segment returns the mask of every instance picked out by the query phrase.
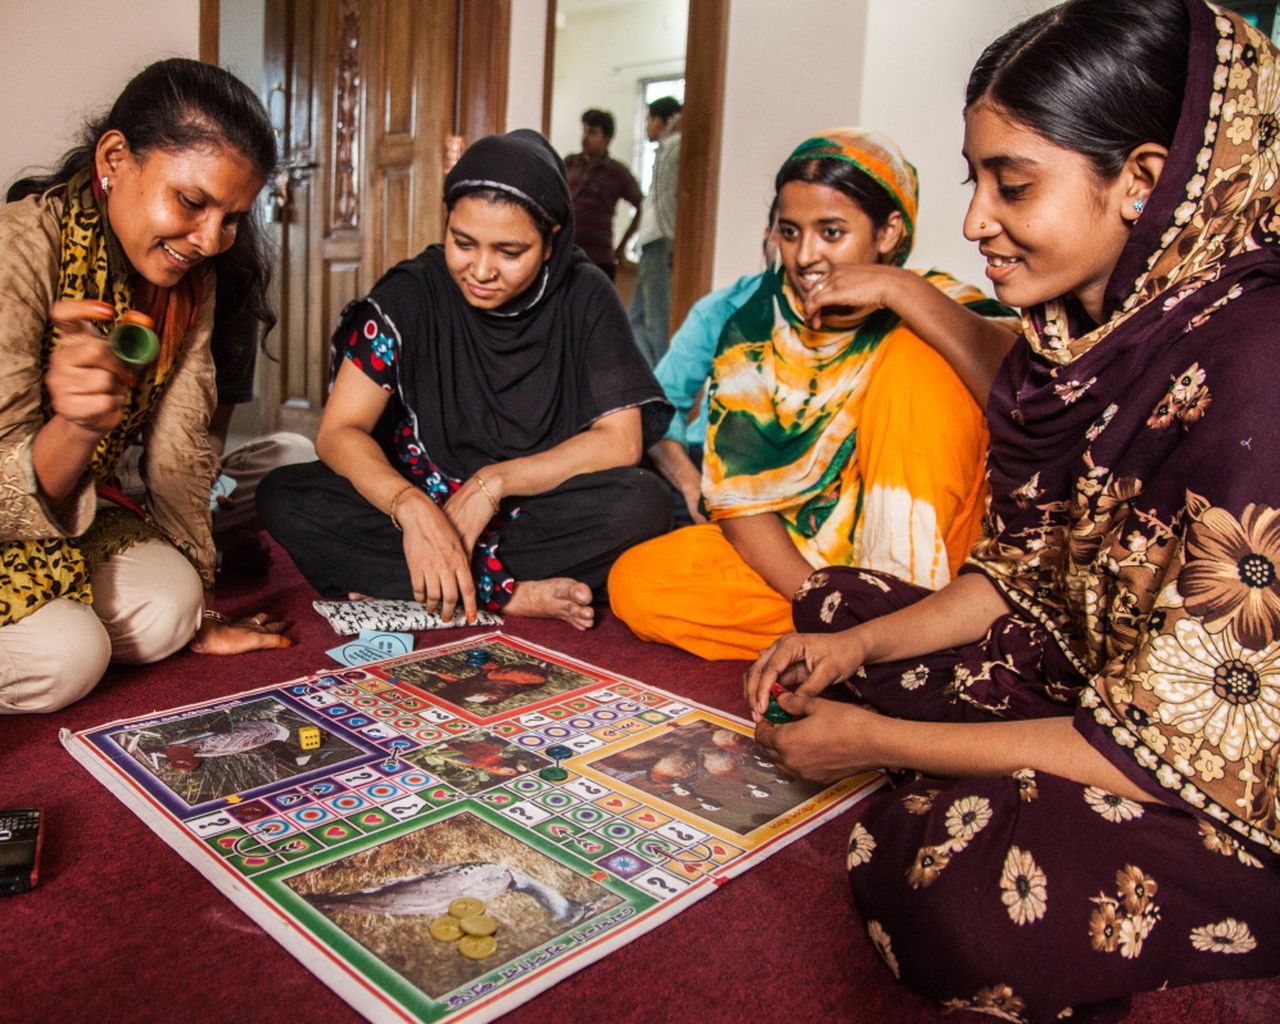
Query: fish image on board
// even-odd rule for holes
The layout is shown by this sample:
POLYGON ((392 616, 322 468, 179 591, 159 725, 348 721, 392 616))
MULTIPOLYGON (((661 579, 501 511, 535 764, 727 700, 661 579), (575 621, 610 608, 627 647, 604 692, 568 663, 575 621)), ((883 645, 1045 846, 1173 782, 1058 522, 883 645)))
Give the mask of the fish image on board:
POLYGON ((625 901, 593 880, 475 815, 466 811, 358 854, 289 878, 286 884, 340 930, 417 988, 436 1000, 621 905, 625 901), (460 954, 453 943, 434 940, 429 928, 459 898, 477 899, 498 925, 494 955, 474 960, 460 954))

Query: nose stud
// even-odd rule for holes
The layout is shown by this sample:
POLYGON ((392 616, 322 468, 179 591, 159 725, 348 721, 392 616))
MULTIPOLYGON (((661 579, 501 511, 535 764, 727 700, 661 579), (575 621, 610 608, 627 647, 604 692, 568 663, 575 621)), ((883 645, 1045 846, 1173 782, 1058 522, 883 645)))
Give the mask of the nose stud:
POLYGON ((988 226, 986 222, 980 222, 980 228, 981 230, 985 230, 988 226))

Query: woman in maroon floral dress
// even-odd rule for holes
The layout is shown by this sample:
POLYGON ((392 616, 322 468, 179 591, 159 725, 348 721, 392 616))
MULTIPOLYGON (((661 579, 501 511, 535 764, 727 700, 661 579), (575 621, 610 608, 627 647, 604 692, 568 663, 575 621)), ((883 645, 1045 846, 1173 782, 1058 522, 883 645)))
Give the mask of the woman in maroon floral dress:
POLYGON ((868 801, 850 840, 848 863, 855 899, 872 940, 895 975, 949 1007, 981 1010, 1009 1020, 1111 1020, 1124 1016, 1131 994, 1164 986, 1277 974, 1280 955, 1280 437, 1267 421, 1280 381, 1274 336, 1280 317, 1280 69, 1275 48, 1251 26, 1198 0, 1074 0, 1014 28, 981 56, 967 87, 965 152, 976 186, 964 229, 985 255, 998 298, 1024 309, 1024 337, 994 375, 989 396, 991 503, 984 532, 961 576, 935 595, 867 570, 819 570, 794 601, 797 629, 762 654, 744 683, 761 741, 784 768, 820 780, 885 765, 902 784, 868 801), (761 718, 775 682, 791 688, 778 699, 797 720, 777 727, 761 718))

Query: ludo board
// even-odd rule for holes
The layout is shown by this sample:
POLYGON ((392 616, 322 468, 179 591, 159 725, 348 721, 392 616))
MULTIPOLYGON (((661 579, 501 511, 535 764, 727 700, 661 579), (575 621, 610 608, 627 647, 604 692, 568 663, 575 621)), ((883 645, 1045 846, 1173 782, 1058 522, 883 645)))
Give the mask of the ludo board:
POLYGON ((765 759, 747 722, 496 631, 355 669, 344 669, 61 736, 70 753, 194 867, 358 1011, 373 1021, 489 1020, 664 921, 874 789, 880 778, 870 773, 826 788, 789 777, 765 759), (479 959, 461 953, 458 942, 433 939, 430 927, 461 897, 478 900, 497 927, 493 954, 479 959))

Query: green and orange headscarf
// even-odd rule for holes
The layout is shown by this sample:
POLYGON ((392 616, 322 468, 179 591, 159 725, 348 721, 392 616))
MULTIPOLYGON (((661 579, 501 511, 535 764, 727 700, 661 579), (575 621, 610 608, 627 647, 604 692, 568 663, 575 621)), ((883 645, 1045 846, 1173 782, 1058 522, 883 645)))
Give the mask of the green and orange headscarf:
POLYGON ((796 147, 783 163, 782 170, 794 164, 816 159, 841 161, 852 165, 872 179, 892 200, 902 216, 904 229, 898 245, 890 255, 888 262, 900 267, 906 262, 913 244, 918 205, 918 178, 916 170, 892 139, 881 133, 854 128, 839 128, 811 137, 796 147))

